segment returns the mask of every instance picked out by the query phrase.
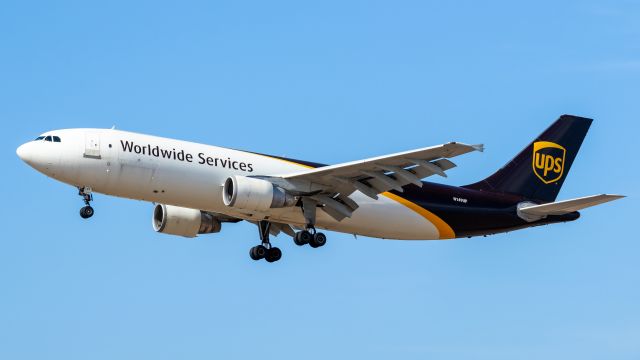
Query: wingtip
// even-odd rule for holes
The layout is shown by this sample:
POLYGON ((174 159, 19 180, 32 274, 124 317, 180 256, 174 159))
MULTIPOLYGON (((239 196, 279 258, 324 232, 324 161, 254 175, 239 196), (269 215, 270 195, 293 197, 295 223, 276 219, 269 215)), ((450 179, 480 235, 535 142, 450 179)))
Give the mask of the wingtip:
POLYGON ((475 151, 484 152, 484 144, 474 144, 476 145, 471 145, 471 146, 475 151))
POLYGON ((626 195, 614 194, 602 194, 605 196, 615 199, 619 199, 627 197, 626 195))
POLYGON ((444 147, 451 145, 457 145, 467 149, 471 148, 472 150, 482 152, 484 151, 484 144, 476 144, 470 145, 465 143, 457 142, 450 142, 443 145, 446 146, 444 147))

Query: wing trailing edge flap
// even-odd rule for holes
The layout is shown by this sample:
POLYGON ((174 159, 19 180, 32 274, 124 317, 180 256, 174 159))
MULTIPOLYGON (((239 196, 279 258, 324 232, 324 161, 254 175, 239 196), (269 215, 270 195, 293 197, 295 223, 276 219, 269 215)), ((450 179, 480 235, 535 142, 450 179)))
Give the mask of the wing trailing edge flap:
POLYGON ((347 195, 357 190, 371 198, 377 200, 379 194, 392 189, 403 192, 402 187, 409 184, 413 184, 421 187, 422 183, 420 179, 428 177, 436 174, 445 177, 447 176, 445 171, 457 166, 451 161, 447 159, 442 159, 430 162, 425 160, 412 159, 414 160, 407 160, 411 165, 400 167, 380 164, 375 167, 380 170, 360 170, 361 177, 349 178, 336 176, 332 176, 331 179, 340 184, 342 188, 346 188, 347 195))
POLYGON ((340 194, 334 197, 324 194, 319 194, 310 197, 315 200, 320 204, 324 205, 322 208, 325 212, 337 221, 341 221, 347 217, 351 217, 353 213, 359 206, 357 203, 344 194, 340 194))
POLYGON ((523 206, 519 206, 518 212, 529 216, 533 216, 542 218, 551 215, 561 215, 566 214, 590 207, 626 197, 621 195, 604 194, 600 194, 573 199, 549 203, 540 205, 536 205, 531 203, 524 203, 523 206))

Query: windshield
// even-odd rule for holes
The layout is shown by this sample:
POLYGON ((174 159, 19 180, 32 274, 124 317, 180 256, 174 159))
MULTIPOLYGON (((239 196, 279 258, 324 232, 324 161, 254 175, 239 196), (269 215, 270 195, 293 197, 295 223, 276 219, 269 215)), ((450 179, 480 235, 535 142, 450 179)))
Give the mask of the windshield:
POLYGON ((57 142, 61 142, 61 138, 59 136, 45 135, 47 136, 43 135, 42 136, 38 136, 34 141, 40 141, 57 142))

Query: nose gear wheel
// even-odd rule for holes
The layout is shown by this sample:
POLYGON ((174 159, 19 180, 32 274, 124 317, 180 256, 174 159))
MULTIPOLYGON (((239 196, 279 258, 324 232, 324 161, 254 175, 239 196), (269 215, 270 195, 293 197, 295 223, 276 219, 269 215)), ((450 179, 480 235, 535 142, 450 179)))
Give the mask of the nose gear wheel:
POLYGON ((94 209, 90 206, 90 202, 93 200, 92 191, 90 187, 78 187, 78 195, 82 197, 85 204, 85 206, 80 209, 80 216, 84 219, 88 219, 94 215, 94 209))

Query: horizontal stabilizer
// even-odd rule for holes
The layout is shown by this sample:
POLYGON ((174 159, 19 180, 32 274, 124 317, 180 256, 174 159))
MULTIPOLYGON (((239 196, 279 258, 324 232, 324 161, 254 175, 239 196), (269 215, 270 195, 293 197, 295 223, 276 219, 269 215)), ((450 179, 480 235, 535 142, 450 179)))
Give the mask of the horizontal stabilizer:
POLYGON ((550 215, 561 215, 566 214, 597 205, 622 198, 625 196, 619 195, 602 194, 600 195, 596 195, 573 199, 549 203, 540 205, 528 204, 518 208, 519 213, 531 216, 544 217, 550 215))

